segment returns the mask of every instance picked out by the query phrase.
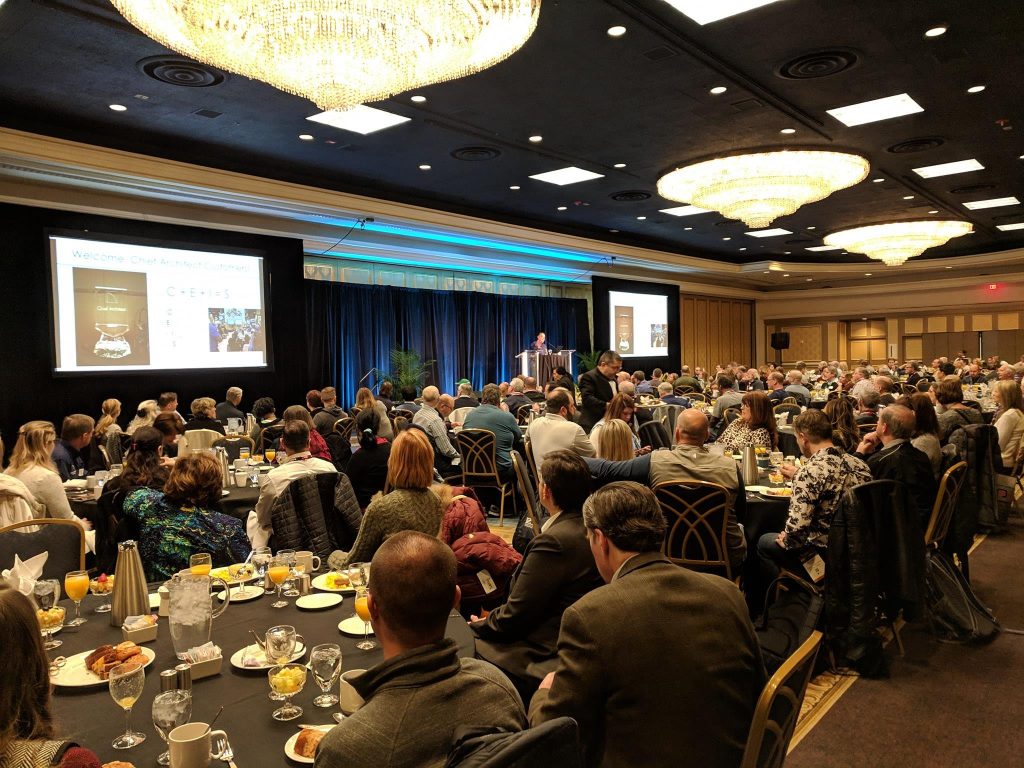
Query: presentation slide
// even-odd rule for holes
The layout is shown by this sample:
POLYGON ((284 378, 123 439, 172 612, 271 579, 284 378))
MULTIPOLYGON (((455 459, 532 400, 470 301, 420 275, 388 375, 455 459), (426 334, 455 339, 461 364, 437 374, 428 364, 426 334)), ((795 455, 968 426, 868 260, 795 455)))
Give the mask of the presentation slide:
POLYGON ((661 295, 608 291, 608 310, 612 348, 624 358, 668 356, 668 298, 661 295))
POLYGON ((50 240, 56 372, 135 371, 173 369, 256 368, 267 366, 263 262, 261 257, 80 239, 51 235, 50 240))

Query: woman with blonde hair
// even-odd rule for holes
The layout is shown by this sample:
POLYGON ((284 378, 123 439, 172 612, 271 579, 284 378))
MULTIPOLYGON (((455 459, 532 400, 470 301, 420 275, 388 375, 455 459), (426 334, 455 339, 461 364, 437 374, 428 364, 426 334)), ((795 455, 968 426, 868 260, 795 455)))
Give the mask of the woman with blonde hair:
POLYGON ((121 402, 115 398, 110 398, 103 401, 101 408, 101 417, 97 422, 94 429, 94 435, 96 439, 102 442, 106 437, 108 430, 112 430, 116 432, 122 431, 117 422, 121 412, 121 402))
POLYGON ((426 433, 418 427, 412 427, 399 434, 392 445, 388 463, 388 471, 384 494, 373 498, 366 510, 356 540, 350 552, 334 551, 329 558, 329 564, 332 569, 343 567, 350 562, 368 562, 386 538, 400 531, 412 530, 438 537, 441 528, 443 509, 440 499, 430 489, 434 479, 434 452, 426 433))
POLYGON ((635 452, 639 451, 641 447, 639 438, 637 434, 637 426, 635 416, 635 401, 632 395, 625 393, 620 393, 615 395, 606 407, 605 415, 595 424, 591 431, 590 436, 596 450, 600 451, 601 432, 611 422, 617 420, 625 424, 631 433, 631 441, 635 452))
POLYGON ((145 400, 139 403, 136 413, 125 430, 125 434, 132 435, 137 428, 144 426, 152 426, 159 410, 156 400, 145 400))
POLYGON ((636 451, 634 444, 634 436, 628 425, 620 419, 614 419, 604 424, 599 434, 599 439, 596 448, 598 458, 616 461, 622 461, 634 458, 636 451))
POLYGON ((31 421, 21 427, 5 474, 19 479, 29 490, 35 499, 44 509, 44 517, 80 520, 73 514, 56 467, 51 457, 56 440, 56 433, 53 423, 46 421, 31 421))
POLYGON ((387 409, 382 401, 375 399, 370 389, 362 387, 357 390, 356 399, 356 406, 361 412, 371 409, 377 413, 379 421, 377 436, 390 440, 394 435, 391 423, 387 417, 387 409))
POLYGON ((309 411, 305 406, 295 405, 287 407, 281 417, 284 424, 297 420, 303 421, 309 428, 309 451, 313 457, 332 462, 332 457, 328 446, 324 438, 315 427, 313 419, 309 411))
POLYGON ((1013 379, 996 381, 992 387, 992 395, 998 406, 998 412, 993 423, 997 430, 1000 449, 1002 455, 1003 471, 1006 475, 1013 472, 1024 436, 1024 407, 1021 389, 1013 379))

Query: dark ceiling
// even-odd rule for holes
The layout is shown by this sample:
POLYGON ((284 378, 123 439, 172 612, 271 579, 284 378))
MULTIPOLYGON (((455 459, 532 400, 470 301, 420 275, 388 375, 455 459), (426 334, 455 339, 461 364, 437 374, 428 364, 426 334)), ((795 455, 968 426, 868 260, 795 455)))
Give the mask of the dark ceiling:
POLYGON ((782 257, 788 262, 865 262, 866 256, 806 252, 829 230, 895 219, 935 216, 970 219, 978 232, 927 252, 926 258, 993 252, 1024 246, 1024 230, 1001 232, 994 225, 1024 220, 1021 205, 968 212, 962 202, 1015 195, 1024 200, 1024 88, 1024 12, 1019 0, 989 0, 982 4, 950 0, 785 0, 701 27, 661 0, 543 0, 538 28, 528 43, 510 59, 473 77, 418 90, 428 101, 417 105, 405 94, 373 105, 413 120, 365 137, 305 120, 319 110, 312 103, 254 81, 185 62, 130 26, 105 0, 9 0, 0 9, 0 126, 272 178, 379 197, 611 241, 740 263, 782 257), (712 154, 768 146, 844 147, 866 154, 873 166, 868 180, 774 222, 794 234, 762 240, 742 234, 749 228, 713 213, 678 219, 658 211, 681 204, 661 199, 655 190, 658 176, 683 162, 712 154), (924 108, 924 112, 851 128, 826 115, 826 109, 906 92, 924 108), (527 177, 572 164, 605 177, 560 188, 527 177), (973 158, 986 170, 924 180, 911 168, 973 158), (945 35, 926 39, 924 31, 939 24, 949 25, 945 35), (628 27, 621 39, 605 34, 613 24, 628 27), (729 90, 715 97, 708 89, 721 84, 729 90), (113 102, 129 107, 118 114, 107 107, 113 102), (966 93, 974 84, 987 86, 982 93, 966 93))

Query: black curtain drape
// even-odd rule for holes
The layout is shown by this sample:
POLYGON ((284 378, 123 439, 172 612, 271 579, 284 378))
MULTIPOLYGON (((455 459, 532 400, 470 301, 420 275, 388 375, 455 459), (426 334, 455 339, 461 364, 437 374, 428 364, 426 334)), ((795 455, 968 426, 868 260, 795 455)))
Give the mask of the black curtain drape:
POLYGON ((473 292, 424 290, 306 280, 306 334, 309 352, 308 381, 335 385, 342 404, 353 404, 359 380, 372 368, 385 372, 389 371, 391 349, 415 350, 424 360, 434 360, 429 381, 445 391, 453 392, 458 379, 468 378, 477 390, 486 383, 506 380, 520 371, 516 355, 532 342, 539 331, 546 331, 551 346, 587 350, 591 347, 586 300, 507 296, 473 292))

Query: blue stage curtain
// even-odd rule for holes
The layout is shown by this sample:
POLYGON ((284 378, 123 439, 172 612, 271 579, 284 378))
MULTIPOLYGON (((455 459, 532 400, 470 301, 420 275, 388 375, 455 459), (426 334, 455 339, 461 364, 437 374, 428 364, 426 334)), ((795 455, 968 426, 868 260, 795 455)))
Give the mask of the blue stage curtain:
MULTIPOLYGON (((468 378, 477 390, 487 383, 507 380, 520 369, 515 356, 532 342, 539 331, 546 331, 550 345, 578 349, 591 348, 586 300, 504 296, 476 292, 423 290, 306 280, 306 330, 309 353, 308 378, 312 386, 335 385, 342 405, 353 405, 359 380, 373 367, 384 373, 390 370, 390 351, 395 348, 415 351, 425 360, 434 360, 428 382, 452 394, 459 379, 468 378)), ((366 382, 371 385, 378 379, 371 375, 366 382)))

